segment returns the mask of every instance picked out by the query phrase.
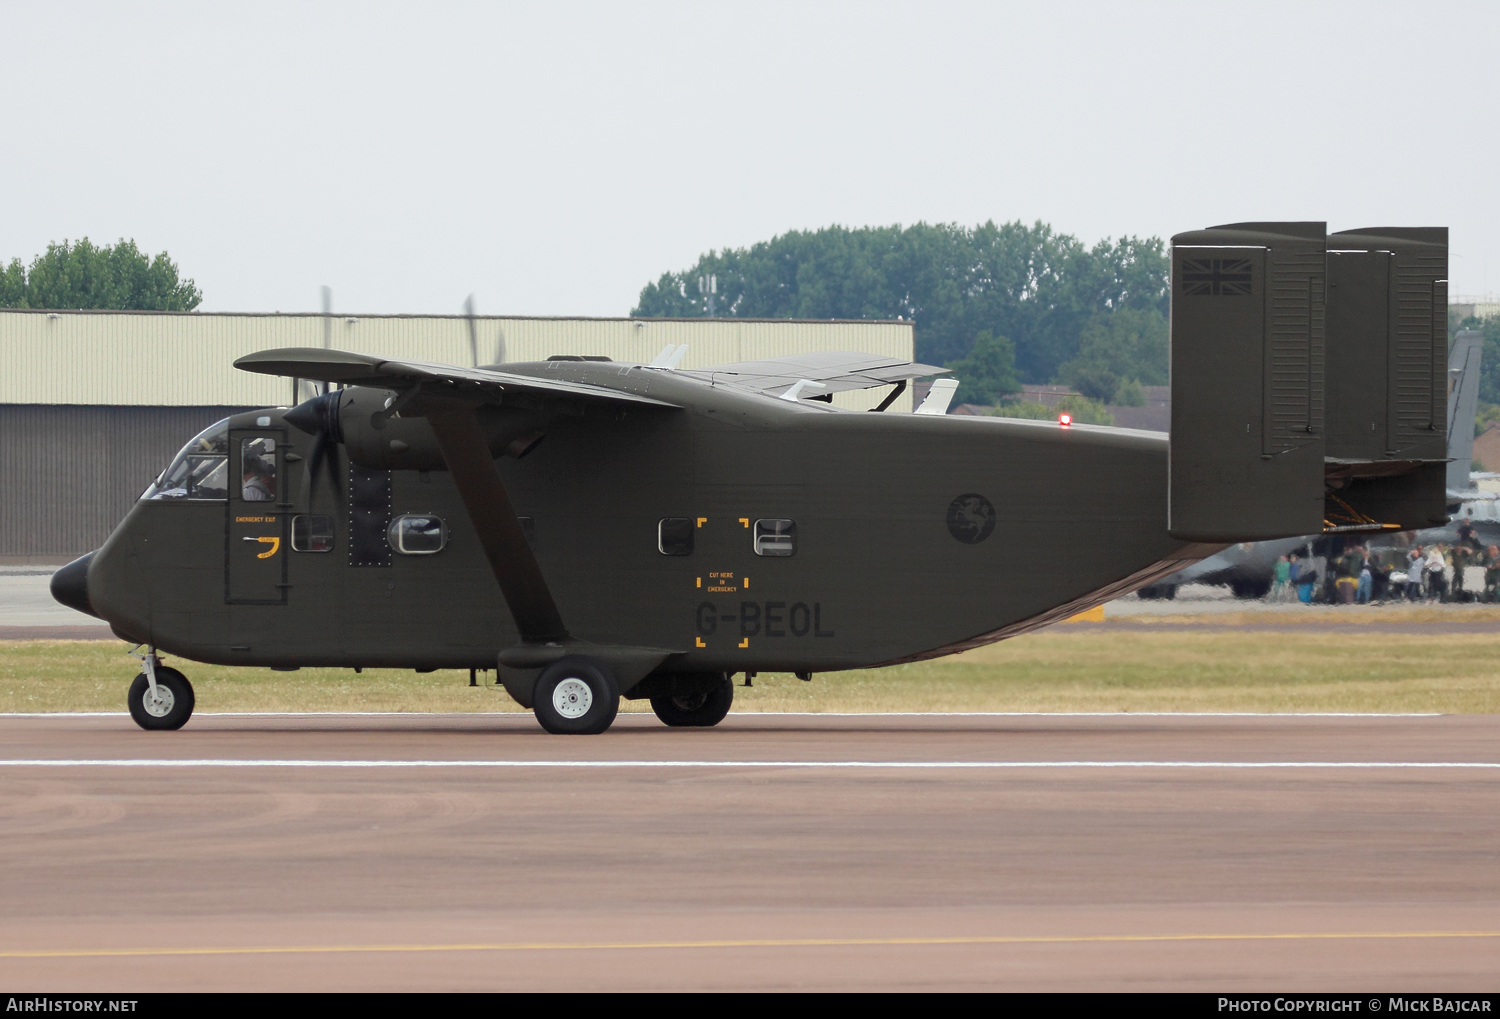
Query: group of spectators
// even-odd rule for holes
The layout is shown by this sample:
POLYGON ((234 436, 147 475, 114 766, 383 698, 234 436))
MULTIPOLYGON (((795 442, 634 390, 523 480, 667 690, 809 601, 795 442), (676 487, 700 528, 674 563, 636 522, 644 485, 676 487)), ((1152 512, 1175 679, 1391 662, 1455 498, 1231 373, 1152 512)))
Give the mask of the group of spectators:
MULTIPOLYGON (((1500 601, 1500 544, 1482 545, 1466 521, 1460 525, 1456 543, 1371 550, 1363 545, 1348 545, 1340 555, 1328 561, 1330 590, 1323 593, 1326 600, 1347 604, 1393 601, 1500 601), (1468 591, 1466 573, 1470 567, 1483 568, 1483 590, 1468 591)), ((1282 555, 1275 567, 1270 595, 1272 601, 1287 601, 1295 597, 1306 603, 1319 600, 1319 575, 1311 560, 1300 561, 1296 555, 1282 555)))

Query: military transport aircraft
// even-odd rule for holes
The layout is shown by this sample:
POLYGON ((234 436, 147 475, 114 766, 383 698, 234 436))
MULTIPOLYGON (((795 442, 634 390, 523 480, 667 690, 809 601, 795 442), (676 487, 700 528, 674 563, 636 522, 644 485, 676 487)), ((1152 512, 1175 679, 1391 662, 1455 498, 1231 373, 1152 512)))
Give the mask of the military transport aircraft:
POLYGON ((496 670, 499 682, 552 733, 600 733, 612 724, 621 697, 646 698, 668 726, 713 726, 728 712, 735 673, 840 671, 937 657, 1035 629, 1148 584, 1232 543, 1309 534, 1413 529, 1445 522, 1446 230, 1385 228, 1328 235, 1322 223, 1238 224, 1175 236, 1172 255, 1172 437, 1124 429, 919 413, 846 412, 826 401, 836 391, 890 385, 883 412, 908 381, 940 370, 857 354, 819 354, 694 370, 676 369, 677 351, 646 365, 569 354, 536 363, 463 368, 320 349, 273 349, 238 359, 237 368, 339 386, 299 405, 234 415, 192 439, 100 549, 56 573, 53 594, 147 649, 127 701, 144 729, 179 728, 193 711, 192 685, 158 655, 233 665, 496 670))

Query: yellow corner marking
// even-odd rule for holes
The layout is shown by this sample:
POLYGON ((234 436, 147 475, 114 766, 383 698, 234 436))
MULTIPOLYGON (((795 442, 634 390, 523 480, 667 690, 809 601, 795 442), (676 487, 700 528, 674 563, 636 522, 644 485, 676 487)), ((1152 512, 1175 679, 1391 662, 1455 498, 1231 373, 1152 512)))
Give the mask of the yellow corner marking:
POLYGON ((742 648, 749 648, 749 638, 743 638, 737 647, 742 648))
POLYGON ((275 555, 279 549, 281 538, 274 536, 261 536, 256 539, 259 543, 272 545, 270 550, 256 554, 258 559, 266 559, 275 555))
POLYGON ((750 522, 749 518, 739 518, 739 522, 741 523, 743 527, 747 528, 750 526, 750 522))
POLYGON ((696 518, 696 525, 699 529, 706 523, 708 518, 696 518))
POLYGON ((1500 931, 1377 931, 1361 932, 1251 933, 1128 935, 973 936, 931 937, 750 939, 619 942, 544 942, 267 946, 91 949, 43 949, 0 951, 0 958, 76 958, 363 953, 511 951, 550 951, 818 947, 1065 944, 1216 941, 1378 940, 1500 938, 1500 931))
POLYGON ((701 637, 695 637, 695 646, 698 648, 706 648, 706 644, 701 637))
POLYGON ((696 587, 700 589, 702 588, 702 577, 698 577, 696 580, 696 587))
POLYGON ((743 584, 743 588, 747 589, 749 585, 749 580, 747 576, 742 579, 743 584))

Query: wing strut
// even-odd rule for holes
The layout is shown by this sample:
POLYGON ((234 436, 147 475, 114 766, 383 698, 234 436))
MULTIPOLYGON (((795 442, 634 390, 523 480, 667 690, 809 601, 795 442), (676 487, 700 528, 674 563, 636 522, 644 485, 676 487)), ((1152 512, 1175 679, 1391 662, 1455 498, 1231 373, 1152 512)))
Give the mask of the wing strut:
POLYGON ((538 644, 568 640, 569 635, 519 521, 472 408, 457 408, 425 413, 435 435, 463 503, 524 642, 538 644))

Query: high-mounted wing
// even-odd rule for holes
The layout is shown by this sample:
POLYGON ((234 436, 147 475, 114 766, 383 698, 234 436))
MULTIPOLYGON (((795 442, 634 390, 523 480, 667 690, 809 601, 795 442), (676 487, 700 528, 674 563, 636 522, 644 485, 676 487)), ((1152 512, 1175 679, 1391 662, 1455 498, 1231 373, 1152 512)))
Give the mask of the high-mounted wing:
POLYGON ((457 393, 499 397, 510 391, 537 397, 565 398, 670 407, 677 405, 633 393, 605 387, 480 368, 468 368, 425 362, 393 359, 329 349, 309 348, 280 348, 247 355, 234 362, 235 367, 252 372, 340 384, 403 390, 420 381, 425 392, 436 394, 446 390, 457 393))
POLYGON ((677 374, 710 381, 717 385, 730 385, 769 395, 781 395, 802 380, 823 383, 817 395, 889 385, 946 372, 944 368, 858 352, 836 351, 803 354, 687 370, 678 370, 677 374))
MULTIPOLYGON (((282 348, 251 354, 234 361, 236 367, 253 372, 350 385, 392 389, 402 393, 390 409, 427 417, 462 501, 526 647, 560 647, 571 639, 515 512, 474 412, 483 403, 507 403, 507 396, 522 395, 531 400, 618 403, 674 408, 675 404, 609 388, 491 370, 383 358, 330 349, 282 348)), ((338 420, 342 394, 333 391, 306 402, 285 415, 290 424, 319 435, 315 442, 340 441, 338 420)))

